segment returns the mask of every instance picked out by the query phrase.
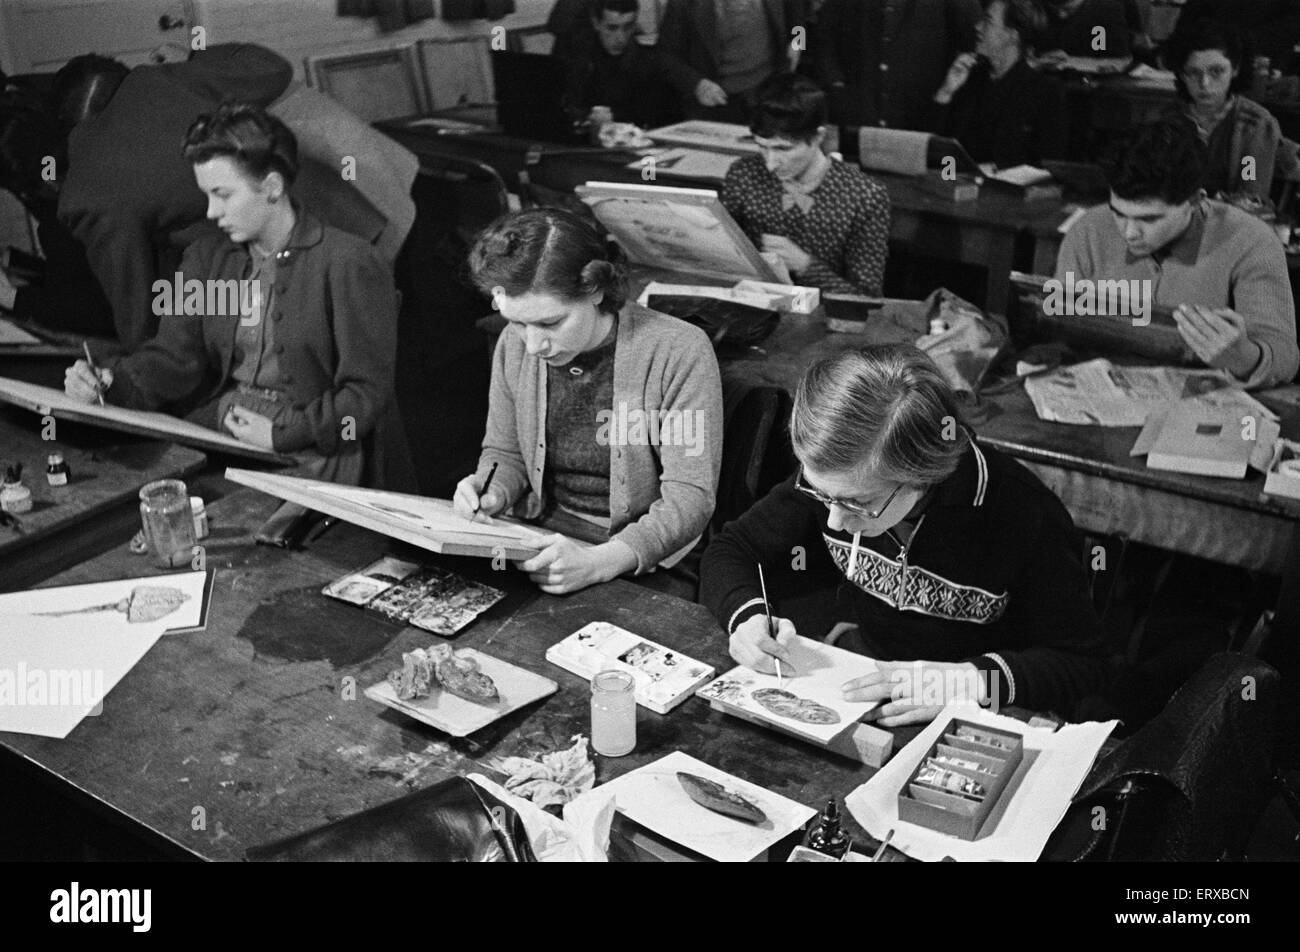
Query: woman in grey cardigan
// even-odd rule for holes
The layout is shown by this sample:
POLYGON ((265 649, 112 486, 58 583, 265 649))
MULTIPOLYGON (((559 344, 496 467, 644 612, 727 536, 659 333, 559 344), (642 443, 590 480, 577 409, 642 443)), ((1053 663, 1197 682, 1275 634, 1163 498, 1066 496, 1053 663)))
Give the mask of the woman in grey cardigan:
POLYGON ((555 531, 542 552, 519 566, 546 592, 560 594, 625 575, 686 597, 693 597, 697 544, 712 514, 721 459, 723 418, 720 374, 709 341, 699 329, 626 300, 626 271, 594 226, 576 214, 552 207, 503 215, 482 234, 469 254, 471 276, 510 324, 497 343, 493 363, 487 427, 477 471, 459 482, 454 503, 460 513, 491 516, 505 511, 555 531))

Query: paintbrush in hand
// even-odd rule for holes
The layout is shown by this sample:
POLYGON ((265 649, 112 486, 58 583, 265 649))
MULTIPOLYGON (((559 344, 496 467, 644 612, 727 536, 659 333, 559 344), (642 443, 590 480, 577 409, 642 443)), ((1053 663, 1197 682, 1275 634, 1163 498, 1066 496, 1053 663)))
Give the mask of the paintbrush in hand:
MULTIPOLYGON (((769 638, 776 641, 776 631, 766 589, 762 565, 758 564, 758 569, 769 638)), ((783 678, 780 659, 773 655, 778 681, 778 687, 783 687, 783 678)))

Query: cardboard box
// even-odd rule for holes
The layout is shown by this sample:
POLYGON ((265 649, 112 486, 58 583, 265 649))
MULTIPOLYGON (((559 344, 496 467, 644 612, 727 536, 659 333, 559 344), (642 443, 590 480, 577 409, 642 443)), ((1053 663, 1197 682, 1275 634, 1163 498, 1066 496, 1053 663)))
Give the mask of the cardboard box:
POLYGON ((1300 500, 1300 444, 1287 440, 1278 440, 1274 455, 1267 472, 1264 490, 1265 494, 1300 500))
POLYGON ((954 717, 899 793, 899 819, 966 840, 976 840, 1023 759, 1023 737, 1018 734, 987 727, 954 717), (932 763, 970 787, 983 791, 980 796, 965 795, 957 791, 919 783, 918 779, 932 763), (994 743, 984 743, 974 738, 986 738, 994 743))

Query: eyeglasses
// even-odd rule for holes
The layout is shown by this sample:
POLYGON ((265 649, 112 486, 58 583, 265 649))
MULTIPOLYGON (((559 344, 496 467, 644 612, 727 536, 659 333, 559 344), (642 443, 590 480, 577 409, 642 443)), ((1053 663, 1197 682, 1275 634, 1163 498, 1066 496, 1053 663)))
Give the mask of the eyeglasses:
POLYGON ((1193 83, 1198 82, 1207 77, 1215 81, 1220 81, 1230 74, 1230 67, 1220 66, 1209 67, 1203 70, 1197 69, 1183 69, 1181 74, 1186 82, 1193 83))
POLYGON ((810 486, 806 481, 802 465, 798 471, 795 482, 795 488, 801 492, 828 507, 836 506, 848 512, 874 520, 879 519, 890 506, 900 491, 905 487, 901 482, 878 509, 872 510, 852 500, 844 499, 828 496, 810 486))

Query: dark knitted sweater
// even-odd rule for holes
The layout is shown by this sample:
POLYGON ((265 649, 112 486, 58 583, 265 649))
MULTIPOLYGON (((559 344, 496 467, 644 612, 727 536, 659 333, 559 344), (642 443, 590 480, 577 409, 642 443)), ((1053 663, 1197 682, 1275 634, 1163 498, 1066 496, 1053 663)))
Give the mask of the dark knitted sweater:
POLYGON ((839 580, 846 618, 854 616, 871 656, 881 660, 968 661, 1000 678, 999 703, 1070 714, 1078 700, 1104 688, 1106 667, 1101 625, 1089 597, 1078 538, 1062 503, 1021 465, 992 450, 971 445, 953 475, 934 490, 909 540, 902 546, 888 533, 876 538, 861 537, 857 569, 851 584, 845 576, 853 536, 827 528, 827 508, 795 489, 793 478, 784 482, 739 519, 728 524, 703 554, 700 600, 728 631, 763 608, 755 565, 762 562, 777 612, 783 595, 815 590, 839 580))

